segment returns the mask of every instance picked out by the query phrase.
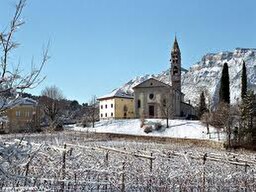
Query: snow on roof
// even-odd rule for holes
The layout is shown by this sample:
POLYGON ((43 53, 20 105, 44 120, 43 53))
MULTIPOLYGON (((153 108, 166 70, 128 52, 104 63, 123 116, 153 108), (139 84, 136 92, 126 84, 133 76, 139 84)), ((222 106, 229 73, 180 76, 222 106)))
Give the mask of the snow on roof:
POLYGON ((31 105, 33 106, 38 104, 37 101, 34 100, 30 98, 26 97, 25 98, 19 97, 19 98, 12 100, 7 104, 6 108, 10 108, 23 105, 31 105))
POLYGON ((131 94, 127 93, 121 89, 116 89, 114 90, 110 93, 105 95, 98 98, 98 100, 102 100, 108 98, 125 98, 132 99, 134 98, 131 94))

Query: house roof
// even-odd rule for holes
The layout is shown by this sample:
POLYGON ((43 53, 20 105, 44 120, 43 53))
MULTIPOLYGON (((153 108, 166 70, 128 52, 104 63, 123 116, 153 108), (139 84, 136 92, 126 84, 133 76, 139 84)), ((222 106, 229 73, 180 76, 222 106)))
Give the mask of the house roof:
POLYGON ((6 108, 12 108, 18 106, 25 106, 23 105, 30 106, 34 106, 38 104, 37 101, 36 101, 32 99, 27 97, 23 98, 21 97, 10 101, 6 106, 6 108))
POLYGON ((124 90, 118 89, 113 90, 111 93, 105 95, 98 98, 98 100, 102 100, 110 98, 125 98, 132 99, 134 98, 133 95, 130 94, 123 91, 124 90))

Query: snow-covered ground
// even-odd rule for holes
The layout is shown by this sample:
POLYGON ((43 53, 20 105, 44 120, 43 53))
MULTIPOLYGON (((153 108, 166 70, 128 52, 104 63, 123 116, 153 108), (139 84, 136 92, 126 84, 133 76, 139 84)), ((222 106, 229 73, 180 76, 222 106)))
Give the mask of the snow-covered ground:
MULTIPOLYGON (((216 128, 209 126, 210 134, 207 134, 207 129, 205 125, 199 121, 177 120, 169 120, 169 128, 165 128, 166 126, 166 120, 154 119, 147 119, 145 124, 153 124, 157 122, 161 123, 163 126, 159 131, 155 130, 149 134, 145 133, 143 128, 139 127, 141 123, 139 119, 131 119, 127 120, 106 120, 95 123, 95 128, 84 128, 76 126, 70 129, 77 131, 84 131, 102 133, 109 133, 122 134, 131 135, 148 136, 167 137, 180 138, 201 139, 205 139, 218 140, 218 136, 216 128)), ((222 134, 220 138, 225 138, 222 134)))

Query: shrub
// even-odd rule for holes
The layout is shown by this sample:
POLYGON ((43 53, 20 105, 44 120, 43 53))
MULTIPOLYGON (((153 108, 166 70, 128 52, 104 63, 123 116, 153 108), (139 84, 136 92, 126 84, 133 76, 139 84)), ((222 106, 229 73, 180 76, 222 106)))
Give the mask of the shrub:
POLYGON ((164 126, 159 122, 156 122, 154 125, 155 130, 160 131, 158 130, 162 130, 160 129, 164 126))
POLYGON ((149 133, 153 131, 153 129, 152 125, 144 125, 143 128, 145 133, 149 133))

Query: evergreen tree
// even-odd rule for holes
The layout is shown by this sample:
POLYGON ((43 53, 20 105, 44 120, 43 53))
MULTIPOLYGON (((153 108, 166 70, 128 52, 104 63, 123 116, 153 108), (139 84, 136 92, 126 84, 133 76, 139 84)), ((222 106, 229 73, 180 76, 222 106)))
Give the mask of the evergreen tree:
POLYGON ((241 80, 242 78, 241 83, 241 97, 243 101, 245 97, 247 92, 247 75, 245 63, 243 60, 242 73, 242 75, 241 80))
POLYGON ((256 95, 252 92, 254 91, 248 91, 246 95, 243 100, 241 107, 241 111, 242 129, 240 135, 242 137, 243 137, 244 142, 246 145, 256 143, 256 95))
POLYGON ((205 99, 204 92, 202 92, 200 96, 199 110, 198 115, 200 119, 202 115, 206 112, 207 112, 207 109, 205 99))
POLYGON ((223 68, 222 73, 220 85, 219 96, 219 102, 223 102, 229 104, 230 104, 230 95, 229 78, 229 74, 227 62, 226 64, 225 62, 223 68))

